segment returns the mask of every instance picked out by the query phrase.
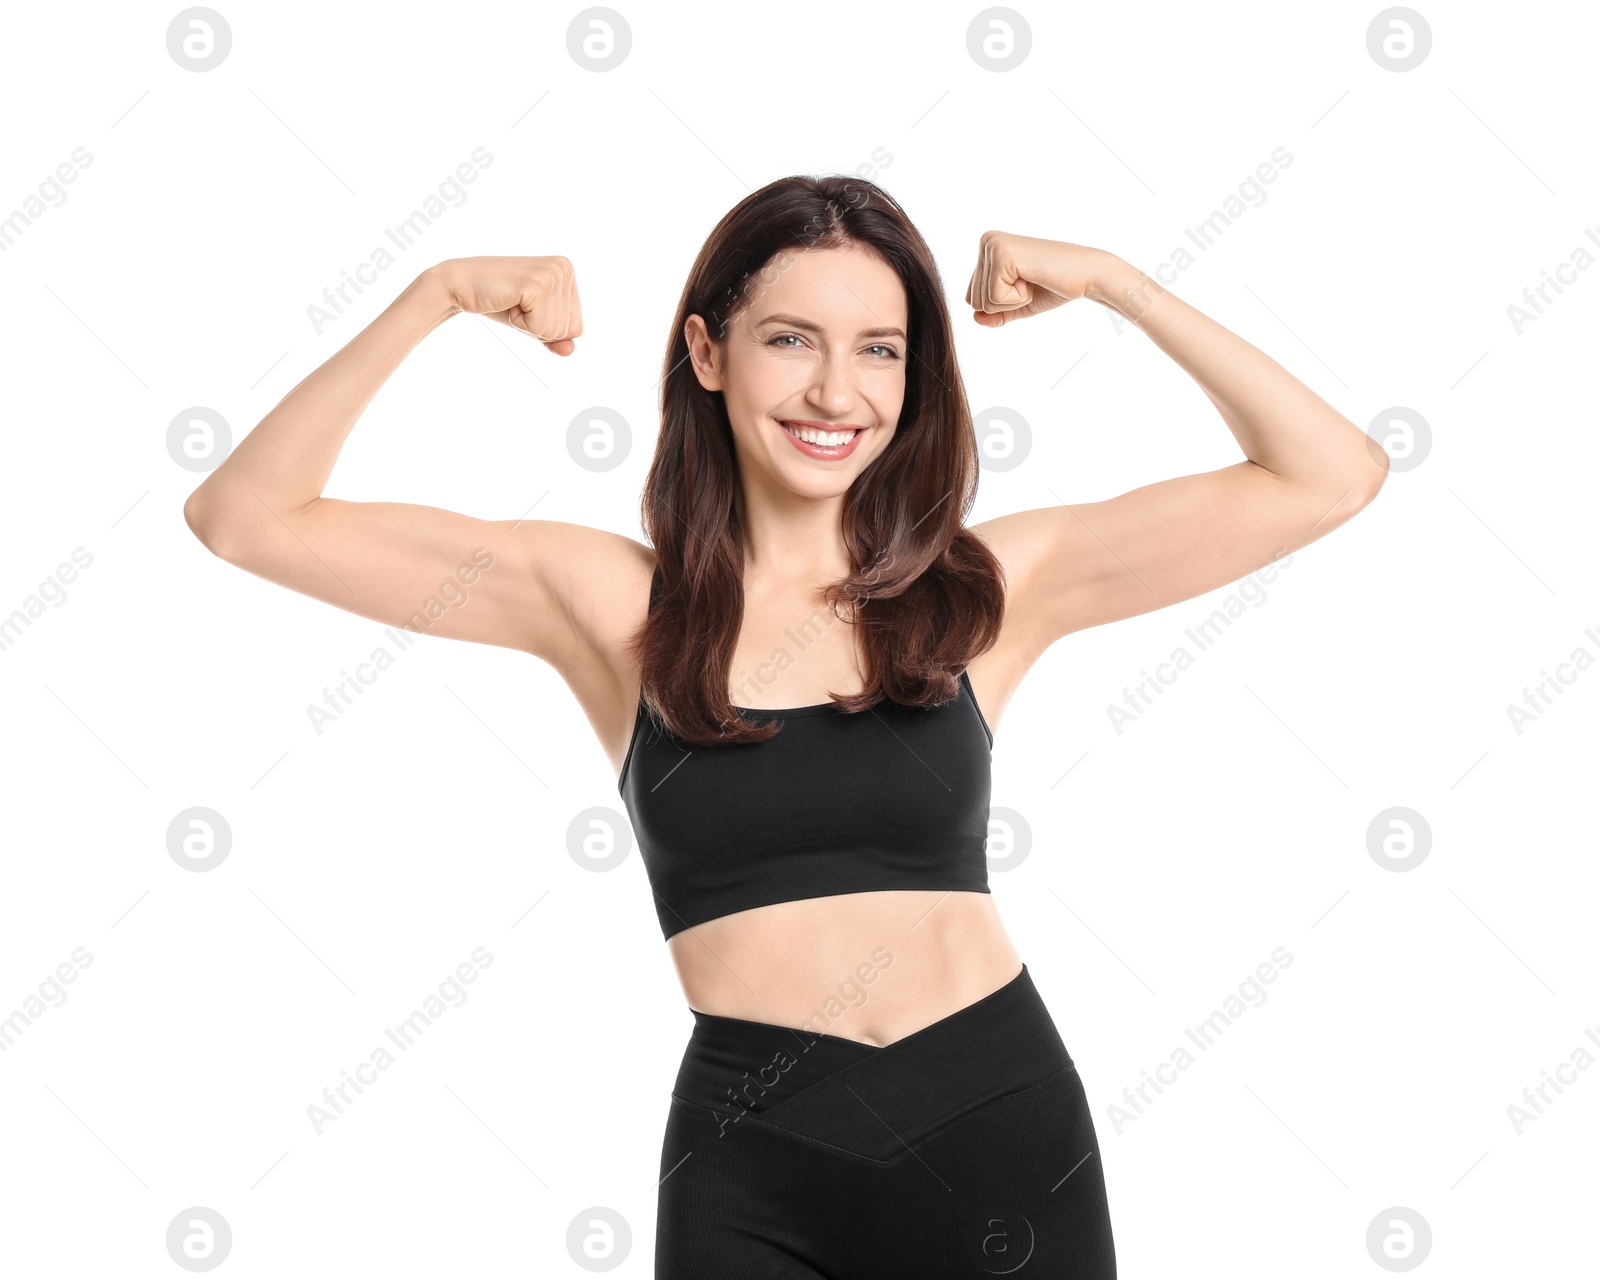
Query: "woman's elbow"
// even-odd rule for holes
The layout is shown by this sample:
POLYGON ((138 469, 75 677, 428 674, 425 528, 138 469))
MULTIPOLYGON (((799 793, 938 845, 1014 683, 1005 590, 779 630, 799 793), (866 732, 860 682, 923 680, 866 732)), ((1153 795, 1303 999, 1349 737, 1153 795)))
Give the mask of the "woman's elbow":
POLYGON ((236 533, 238 521, 228 516, 225 504, 219 502, 201 486, 189 495, 183 507, 184 520, 192 533, 208 550, 222 559, 231 561, 239 546, 239 539, 236 533))

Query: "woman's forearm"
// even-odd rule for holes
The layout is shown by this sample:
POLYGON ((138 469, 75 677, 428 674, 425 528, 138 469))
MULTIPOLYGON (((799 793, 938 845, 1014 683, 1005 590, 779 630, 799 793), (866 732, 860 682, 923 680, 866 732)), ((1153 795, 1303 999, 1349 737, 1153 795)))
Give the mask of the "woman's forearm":
POLYGON ((188 498, 184 514, 195 531, 248 527, 258 520, 288 516, 320 497, 344 443, 358 418, 403 360, 428 333, 460 310, 436 267, 423 271, 381 314, 287 394, 188 498))
POLYGON ((1085 295, 1127 317, 1194 379, 1218 409, 1247 458, 1284 479, 1334 491, 1370 495, 1387 474, 1378 447, 1365 433, 1263 352, 1166 290, 1160 283, 1111 253, 1098 258, 1085 295))

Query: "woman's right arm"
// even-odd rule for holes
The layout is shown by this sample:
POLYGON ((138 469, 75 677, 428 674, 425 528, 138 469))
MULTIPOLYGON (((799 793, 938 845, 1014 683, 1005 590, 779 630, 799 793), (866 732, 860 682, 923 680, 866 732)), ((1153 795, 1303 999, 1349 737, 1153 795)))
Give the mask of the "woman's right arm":
POLYGON ((643 544, 607 531, 555 521, 483 520, 432 507, 388 502, 355 502, 323 497, 323 489, 354 423, 401 362, 431 330, 462 310, 484 314, 534 336, 559 355, 570 354, 583 329, 570 262, 557 258, 456 258, 423 271, 377 319, 286 395, 189 497, 183 511, 189 527, 213 554, 251 573, 368 618, 420 632, 523 650, 546 659, 572 683, 593 719, 625 718, 617 647, 633 625, 653 561, 643 544), (610 709, 611 686, 617 687, 619 709, 610 709))

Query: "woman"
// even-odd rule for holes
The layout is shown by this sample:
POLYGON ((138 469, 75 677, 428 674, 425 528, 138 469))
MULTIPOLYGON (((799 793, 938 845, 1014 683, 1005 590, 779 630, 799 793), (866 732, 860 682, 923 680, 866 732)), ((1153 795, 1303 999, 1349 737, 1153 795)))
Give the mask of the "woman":
POLYGON ((432 508, 322 497, 340 446, 367 403, 426 332, 461 311, 491 316, 570 356, 583 329, 571 264, 564 258, 458 258, 425 270, 384 313, 289 394, 190 497, 184 514, 203 543, 235 565, 368 617, 539 655, 566 679, 613 762, 695 1024, 672 1093, 661 1161, 656 1256, 659 1277, 1033 1274, 1114 1277, 1114 1250, 1094 1128, 1078 1073, 989 897, 985 864, 992 730, 1031 664, 1067 633, 1163 607, 1231 582, 1336 528, 1374 497, 1388 470, 1381 448, 1277 364, 1106 250, 987 232, 965 296, 977 322, 992 328, 1083 297, 1118 310, 1191 375, 1215 404, 1247 460, 1078 507, 1050 506, 964 527, 977 487, 977 450, 939 276, 927 246, 894 200, 867 181, 794 177, 753 192, 722 220, 696 260, 675 316, 662 379, 662 425, 641 508, 652 546, 568 522, 482 521, 432 508), (434 618, 417 605, 466 562, 481 564, 465 603, 434 618))

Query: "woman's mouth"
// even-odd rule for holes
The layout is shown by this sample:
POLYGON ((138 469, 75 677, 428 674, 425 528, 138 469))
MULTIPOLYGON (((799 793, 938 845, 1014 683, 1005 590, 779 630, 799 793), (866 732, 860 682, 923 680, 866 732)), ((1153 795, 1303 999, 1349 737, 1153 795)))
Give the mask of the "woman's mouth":
POLYGON ((849 456, 864 434, 864 429, 847 423, 834 424, 807 420, 783 420, 779 422, 785 434, 800 452, 810 457, 825 460, 838 460, 849 456))

